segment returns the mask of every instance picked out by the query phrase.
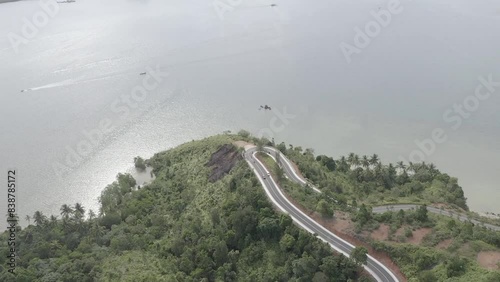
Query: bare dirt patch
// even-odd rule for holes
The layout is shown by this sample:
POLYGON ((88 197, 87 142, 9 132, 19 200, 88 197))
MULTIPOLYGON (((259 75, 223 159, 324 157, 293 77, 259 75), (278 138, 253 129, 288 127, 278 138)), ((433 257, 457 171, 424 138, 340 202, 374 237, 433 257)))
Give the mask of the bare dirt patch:
POLYGON ((421 228, 414 231, 413 232, 413 236, 409 238, 408 238, 407 242, 415 245, 419 245, 424 237, 432 232, 432 229, 430 228, 421 228))
POLYGON ((225 144, 218 149, 215 153, 213 153, 209 161, 206 166, 213 168, 209 176, 209 181, 214 182, 220 179, 230 172, 230 171, 242 157, 238 152, 235 146, 231 144, 225 144))
POLYGON ((389 232, 390 230, 390 226, 385 224, 381 224, 378 229, 374 230, 370 235, 371 238, 378 241, 384 241, 388 239, 389 232))
POLYGON ((403 236, 404 235, 405 227, 406 226, 403 226, 399 228, 399 230, 398 228, 394 234, 396 238, 400 236, 403 236))
POLYGON ((500 269, 500 252, 496 251, 483 251, 478 253, 477 258, 477 262, 483 267, 492 270, 496 270, 500 269))
POLYGON ((233 144, 238 147, 242 148, 246 148, 248 146, 255 146, 254 144, 244 141, 234 141, 233 144))
POLYGON ((331 231, 333 230, 337 233, 343 233, 348 234, 354 230, 354 225, 352 221, 348 217, 346 213, 340 212, 336 212, 334 218, 325 218, 318 213, 314 212, 307 214, 312 218, 326 228, 331 231))
POLYGON ((445 240, 444 240, 438 243, 435 247, 439 249, 446 249, 452 244, 453 240, 454 239, 447 239, 445 240))

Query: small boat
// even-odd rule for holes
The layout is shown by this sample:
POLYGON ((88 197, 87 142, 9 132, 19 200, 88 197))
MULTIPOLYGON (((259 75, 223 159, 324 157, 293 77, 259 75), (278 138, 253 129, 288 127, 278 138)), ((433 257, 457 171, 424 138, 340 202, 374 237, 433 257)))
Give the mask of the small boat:
POLYGON ((142 72, 142 73, 139 74, 141 75, 146 75, 146 72, 142 72))

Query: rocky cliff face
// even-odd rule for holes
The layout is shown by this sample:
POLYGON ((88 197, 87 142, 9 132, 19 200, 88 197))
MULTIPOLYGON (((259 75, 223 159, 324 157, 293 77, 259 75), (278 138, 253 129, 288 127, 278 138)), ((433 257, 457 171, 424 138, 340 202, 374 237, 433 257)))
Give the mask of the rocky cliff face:
POLYGON ((214 153, 212 155, 209 161, 205 166, 212 167, 212 170, 209 176, 209 181, 214 182, 220 179, 230 172, 230 171, 242 157, 235 146, 231 144, 225 144, 214 153))

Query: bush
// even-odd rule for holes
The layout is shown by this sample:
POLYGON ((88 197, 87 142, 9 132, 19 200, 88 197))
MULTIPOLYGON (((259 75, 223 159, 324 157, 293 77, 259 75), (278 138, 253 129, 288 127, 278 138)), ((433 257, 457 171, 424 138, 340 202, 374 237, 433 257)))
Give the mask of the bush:
POLYGON ((141 171, 143 171, 147 168, 146 167, 144 159, 139 156, 138 156, 134 158, 134 162, 135 168, 141 171))
POLYGON ((114 225, 122 223, 121 222, 121 216, 117 213, 110 213, 105 215, 101 218, 100 223, 103 227, 104 226, 109 229, 114 225))
POLYGON ((240 130, 238 133, 238 135, 244 138, 249 138, 251 136, 250 132, 249 132, 245 130, 240 130))
POLYGON ((316 208, 316 211, 320 213, 322 216, 327 217, 332 217, 333 215, 333 208, 323 199, 319 201, 316 208))
POLYGON ((422 271, 418 276, 418 278, 420 282, 433 282, 437 281, 437 278, 433 272, 429 271, 422 271))
POLYGON ((408 227, 406 227, 404 231, 404 234, 406 238, 409 238, 413 236, 412 229, 408 227))
POLYGON ((466 272, 467 262, 467 260, 463 258, 459 258, 455 256, 450 259, 450 260, 446 262, 446 273, 448 277, 454 277, 459 276, 466 272))

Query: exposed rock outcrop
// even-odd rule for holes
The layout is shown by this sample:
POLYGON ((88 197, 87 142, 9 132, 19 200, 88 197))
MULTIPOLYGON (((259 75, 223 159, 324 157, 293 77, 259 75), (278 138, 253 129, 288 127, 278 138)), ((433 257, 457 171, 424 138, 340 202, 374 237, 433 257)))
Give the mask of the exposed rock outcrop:
POLYGON ((214 153, 212 155, 209 161, 205 166, 212 167, 212 170, 209 176, 209 181, 214 182, 222 178, 230 172, 230 171, 242 157, 235 146, 231 144, 225 144, 214 153))

